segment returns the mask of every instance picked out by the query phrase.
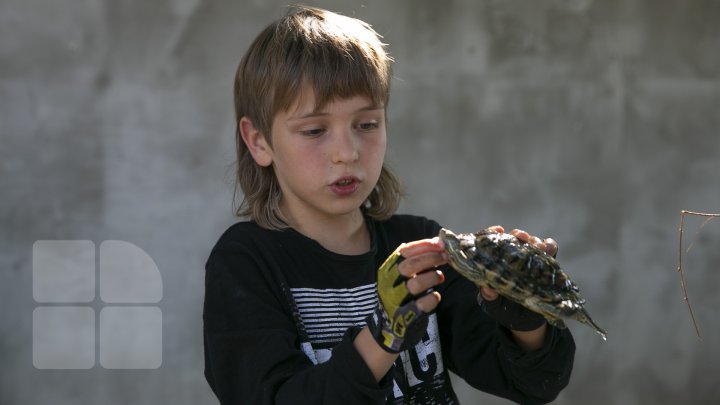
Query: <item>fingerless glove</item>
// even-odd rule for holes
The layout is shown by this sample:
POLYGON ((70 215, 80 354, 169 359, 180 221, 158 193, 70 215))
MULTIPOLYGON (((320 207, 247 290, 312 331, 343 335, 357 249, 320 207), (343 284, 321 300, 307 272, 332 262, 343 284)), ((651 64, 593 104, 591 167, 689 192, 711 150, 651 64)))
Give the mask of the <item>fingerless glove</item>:
POLYGON ((416 297, 410 294, 406 285, 407 278, 399 274, 398 267, 404 258, 400 255, 401 244, 385 261, 378 270, 377 290, 379 299, 377 308, 368 318, 367 323, 371 334, 383 349, 391 353, 398 353, 417 344, 425 333, 428 322, 428 315, 418 308, 415 301, 416 297))

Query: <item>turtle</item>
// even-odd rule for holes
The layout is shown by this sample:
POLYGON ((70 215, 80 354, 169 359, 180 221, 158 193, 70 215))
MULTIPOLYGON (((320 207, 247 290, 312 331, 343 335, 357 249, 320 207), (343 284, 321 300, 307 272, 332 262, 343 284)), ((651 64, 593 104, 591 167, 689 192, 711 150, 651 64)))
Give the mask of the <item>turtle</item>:
POLYGON ((456 234, 442 227, 438 236, 444 243, 449 265, 461 275, 480 287, 489 287, 511 300, 541 315, 552 325, 561 329, 567 328, 563 319, 574 319, 591 327, 606 341, 607 333, 594 322, 584 307, 585 301, 579 293, 579 288, 560 267, 556 259, 541 249, 528 243, 523 242, 511 234, 498 232, 492 229, 487 229, 474 233, 464 233, 456 234))

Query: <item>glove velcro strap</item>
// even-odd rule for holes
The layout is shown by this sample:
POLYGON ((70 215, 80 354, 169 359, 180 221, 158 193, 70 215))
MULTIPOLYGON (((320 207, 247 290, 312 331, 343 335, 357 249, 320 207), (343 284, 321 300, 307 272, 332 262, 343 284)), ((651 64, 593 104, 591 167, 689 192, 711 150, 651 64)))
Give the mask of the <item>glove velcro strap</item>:
POLYGON ((392 321, 388 319, 386 314, 380 304, 368 318, 367 323, 369 330, 374 338, 383 349, 390 353, 398 353, 405 350, 410 346, 414 346, 422 337, 426 331, 428 320, 428 315, 417 308, 414 300, 412 300, 400 307, 392 321))

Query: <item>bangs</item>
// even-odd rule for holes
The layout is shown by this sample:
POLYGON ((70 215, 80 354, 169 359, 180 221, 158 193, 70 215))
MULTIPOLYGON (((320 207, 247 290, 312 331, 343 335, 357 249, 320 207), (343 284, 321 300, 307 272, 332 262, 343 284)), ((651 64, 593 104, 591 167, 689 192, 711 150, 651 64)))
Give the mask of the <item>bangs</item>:
POLYGON ((320 109, 333 100, 362 96, 370 100, 375 107, 383 107, 387 104, 388 82, 384 80, 385 76, 377 72, 382 67, 372 65, 373 59, 368 60, 363 54, 353 54, 323 53, 316 56, 308 56, 305 61, 306 65, 303 83, 313 89, 317 105, 315 109, 320 109))
POLYGON ((288 110, 301 94, 303 88, 313 88, 316 104, 315 109, 319 110, 332 100, 362 96, 370 100, 373 106, 384 107, 388 104, 392 59, 386 52, 376 33, 366 24, 361 21, 338 15, 326 16, 323 25, 304 22, 298 29, 288 31, 296 33, 289 41, 285 37, 284 62, 278 65, 287 67, 280 72, 274 85, 275 90, 273 112, 288 110))

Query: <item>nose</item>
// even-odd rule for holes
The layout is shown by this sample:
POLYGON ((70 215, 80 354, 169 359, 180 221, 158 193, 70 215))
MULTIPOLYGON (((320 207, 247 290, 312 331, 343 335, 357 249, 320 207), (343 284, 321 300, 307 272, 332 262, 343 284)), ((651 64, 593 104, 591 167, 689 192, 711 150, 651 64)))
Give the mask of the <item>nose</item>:
POLYGON ((359 154, 357 140, 351 128, 343 131, 337 132, 333 142, 332 157, 333 163, 349 163, 358 160, 359 154))

